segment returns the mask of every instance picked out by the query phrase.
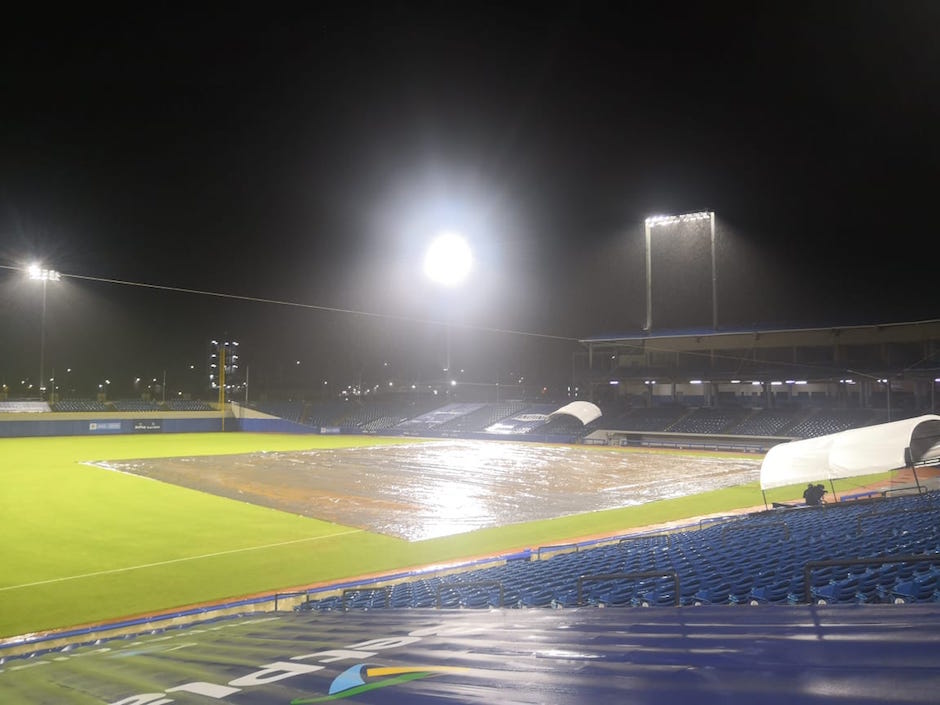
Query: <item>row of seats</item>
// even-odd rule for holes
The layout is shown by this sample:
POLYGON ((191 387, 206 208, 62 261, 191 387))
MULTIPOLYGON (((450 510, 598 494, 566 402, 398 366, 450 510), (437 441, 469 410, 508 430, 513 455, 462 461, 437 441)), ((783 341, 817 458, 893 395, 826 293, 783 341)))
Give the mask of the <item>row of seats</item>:
POLYGON ((932 493, 809 508, 778 509, 743 517, 734 517, 673 534, 626 537, 615 543, 562 553, 543 560, 516 560, 441 577, 425 577, 388 586, 366 586, 343 595, 311 599, 301 608, 322 610, 391 607, 572 607, 580 605, 641 606, 728 604, 874 603, 940 601, 940 493, 932 493))
POLYGON ((176 399, 163 402, 139 400, 117 400, 110 402, 103 402, 95 400, 77 400, 69 399, 55 402, 50 410, 58 412, 79 413, 117 411, 121 412, 156 411, 212 411, 213 407, 207 402, 199 400, 184 400, 176 399))
POLYGON ((644 407, 621 410, 604 409, 603 427, 612 430, 647 432, 689 433, 708 435, 722 434, 729 435, 808 438, 887 421, 885 412, 871 409, 823 410, 787 409, 747 409, 739 407, 717 408, 708 407, 696 408, 674 405, 658 407, 644 407))

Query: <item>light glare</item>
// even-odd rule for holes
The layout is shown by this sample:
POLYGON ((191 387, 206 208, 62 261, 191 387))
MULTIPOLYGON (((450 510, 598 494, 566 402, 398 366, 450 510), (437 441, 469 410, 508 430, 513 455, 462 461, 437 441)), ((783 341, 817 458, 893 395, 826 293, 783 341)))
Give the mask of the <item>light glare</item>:
POLYGON ((458 285, 466 279, 472 267, 473 259, 470 249, 464 238, 454 232, 444 232, 431 243, 424 260, 424 272, 431 280, 444 286, 453 287, 458 285))
POLYGON ((29 279, 43 281, 60 281, 61 276, 58 271, 41 267, 38 263, 33 263, 27 268, 29 279))
POLYGON ((645 221, 647 227, 652 228, 658 226, 663 226, 681 223, 709 220, 713 217, 713 213, 709 211, 691 213, 676 215, 658 215, 647 217, 645 221))

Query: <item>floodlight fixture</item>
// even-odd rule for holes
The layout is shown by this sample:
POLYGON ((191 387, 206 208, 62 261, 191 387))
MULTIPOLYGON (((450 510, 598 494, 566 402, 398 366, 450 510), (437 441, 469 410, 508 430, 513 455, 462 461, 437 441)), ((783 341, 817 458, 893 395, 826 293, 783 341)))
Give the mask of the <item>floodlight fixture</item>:
POLYGON ((34 263, 27 268, 29 279, 43 281, 61 281, 61 274, 56 270, 45 268, 38 264, 34 263))
POLYGON ((471 271, 473 264, 473 258, 471 250, 465 239, 455 232, 447 231, 441 233, 433 240, 426 253, 424 260, 424 271, 428 278, 437 283, 447 287, 455 287, 463 283, 471 271))
POLYGON ((674 215, 658 215, 647 217, 645 221, 646 266, 646 323, 644 329, 648 333, 652 330, 651 243, 651 233, 654 228, 680 225, 705 221, 709 221, 710 226, 712 284, 712 317, 713 329, 718 332, 717 277, 715 237, 715 213, 711 211, 700 211, 690 213, 674 215))
POLYGON ((702 211, 700 212, 676 215, 657 215, 646 218, 646 225, 650 228, 681 223, 709 220, 714 216, 714 213, 709 211, 702 211))

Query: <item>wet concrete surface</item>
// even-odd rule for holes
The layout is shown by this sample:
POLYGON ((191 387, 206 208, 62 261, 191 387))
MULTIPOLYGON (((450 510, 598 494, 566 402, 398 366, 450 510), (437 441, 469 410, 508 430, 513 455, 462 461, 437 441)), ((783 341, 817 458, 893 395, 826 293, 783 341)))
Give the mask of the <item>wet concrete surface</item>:
POLYGON ((281 510, 414 541, 456 534, 478 529, 635 505, 754 482, 759 478, 760 458, 665 453, 653 451, 503 442, 448 440, 399 445, 291 452, 266 452, 236 455, 109 461, 97 465, 281 510))

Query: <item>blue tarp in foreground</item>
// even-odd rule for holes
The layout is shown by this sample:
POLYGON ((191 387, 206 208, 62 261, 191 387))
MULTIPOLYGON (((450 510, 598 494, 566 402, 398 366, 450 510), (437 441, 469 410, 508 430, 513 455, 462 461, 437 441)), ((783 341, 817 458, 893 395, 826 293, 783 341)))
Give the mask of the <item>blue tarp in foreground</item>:
POLYGON ((940 683, 940 604, 910 605, 822 606, 732 608, 721 606, 667 609, 606 609, 457 611, 431 610, 331 613, 272 613, 232 619, 8 660, 0 666, 0 702, 56 705, 79 702, 136 705, 227 703, 234 705, 295 705, 340 700, 359 703, 459 704, 528 703, 563 705, 694 703, 698 705, 793 705, 805 703, 935 703, 940 683))

